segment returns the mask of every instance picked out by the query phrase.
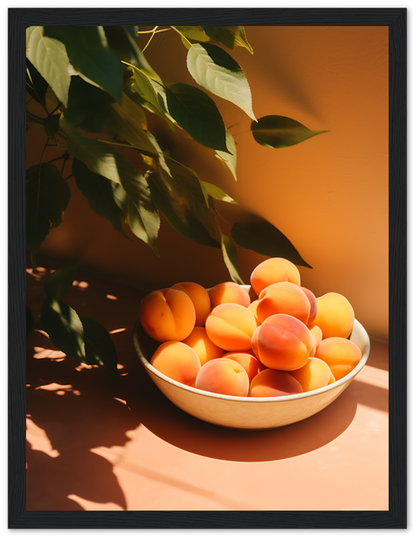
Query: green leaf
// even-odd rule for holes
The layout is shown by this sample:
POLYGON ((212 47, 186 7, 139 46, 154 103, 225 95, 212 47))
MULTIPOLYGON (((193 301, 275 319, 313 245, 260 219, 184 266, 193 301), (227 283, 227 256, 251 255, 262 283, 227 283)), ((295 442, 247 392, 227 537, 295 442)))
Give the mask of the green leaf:
POLYGON ((112 148, 106 143, 90 139, 74 128, 61 117, 61 125, 67 134, 67 150, 84 163, 93 172, 121 184, 127 195, 128 223, 133 233, 151 247, 157 256, 159 254, 156 247, 156 240, 160 224, 159 216, 152 200, 149 187, 145 179, 132 162, 126 156, 112 148))
POLYGON ((105 366, 111 371, 117 372, 117 356, 114 344, 109 334, 104 327, 94 320, 85 316, 79 316, 76 311, 66 304, 59 300, 46 300, 41 310, 41 323, 43 328, 48 334, 52 343, 62 350, 65 354, 82 362, 87 364, 105 366))
POLYGON ((271 257, 282 257, 287 259, 297 265, 312 268, 300 255, 296 249, 286 236, 271 224, 268 222, 238 222, 233 225, 231 235, 235 242, 242 247, 252 250, 260 254, 271 257))
POLYGON ((201 181, 202 184, 206 190, 207 194, 213 198, 217 200, 229 203, 236 204, 238 203, 233 199, 220 188, 217 186, 213 184, 207 182, 201 181))
POLYGON ((67 184, 58 170, 53 164, 47 163, 43 163, 29 168, 26 173, 26 242, 33 254, 36 253, 44 239, 48 235, 50 228, 56 227, 62 222, 63 214, 67 207, 71 196, 70 190, 67 184))
POLYGON ((39 103, 45 106, 45 100, 46 92, 49 86, 47 81, 42 77, 38 71, 28 59, 26 59, 26 88, 29 94, 39 103))
POLYGON ((123 70, 119 58, 108 50, 108 45, 106 36, 102 26, 85 26, 81 27, 73 26, 61 26, 51 27, 45 26, 45 32, 48 36, 60 39, 66 48, 69 59, 75 74, 79 75, 88 82, 98 86, 110 94, 117 102, 121 102, 121 96, 123 81, 123 70))
POLYGON ((65 46, 62 42, 44 35, 43 27, 37 26, 31 26, 26 29, 26 55, 29 60, 48 83, 58 98, 66 107, 68 103, 68 92, 71 78, 68 70, 69 60, 65 46))
POLYGON ((191 169, 165 155, 165 158, 171 174, 169 176, 163 167, 159 167, 161 177, 168 188, 170 195, 180 207, 185 208, 208 232, 211 237, 218 244, 220 240, 220 231, 215 216, 215 212, 212 199, 208 195, 206 190, 203 186, 195 172, 191 169))
POLYGON ((235 142, 233 137, 230 132, 226 129, 226 141, 228 152, 225 152, 216 150, 216 157, 221 161, 224 166, 230 170, 236 182, 237 180, 236 170, 237 164, 237 150, 235 142))
POLYGON ((52 343, 60 349, 67 355, 84 363, 91 364, 88 360, 85 352, 84 337, 84 329, 77 313, 71 307, 59 300, 45 301, 41 311, 41 323, 42 327, 48 334, 52 343))
POLYGON ((72 284, 80 265, 76 264, 71 266, 55 270, 54 272, 49 274, 44 283, 44 289, 47 297, 50 301, 63 299, 72 288, 72 284))
POLYGON ((244 111, 252 120, 257 120, 252 109, 252 101, 250 88, 244 73, 238 63, 226 52, 215 45, 209 44, 200 44, 196 43, 190 48, 187 55, 187 66, 190 73, 196 82, 205 89, 224 99, 233 103, 244 111))
POLYGON ((85 353, 89 364, 98 364, 107 368, 114 373, 117 373, 117 352, 113 341, 107 330, 99 323, 95 320, 85 316, 81 315, 79 317, 83 326, 85 346, 85 353))
POLYGON ((253 50, 246 37, 244 26, 202 26, 202 28, 207 35, 214 41, 227 47, 232 50, 237 46, 243 47, 253 54, 253 50))
POLYGON ((126 193, 120 184, 106 178, 93 172, 82 162, 75 158, 72 165, 72 174, 74 175, 76 183, 78 187, 87 200, 89 205, 94 212, 110 221, 116 231, 117 231, 126 238, 130 240, 123 230, 122 221, 126 207, 126 193))
POLYGON ((150 65, 145 57, 138 44, 138 38, 137 34, 138 30, 138 26, 104 26, 104 30, 107 37, 110 48, 118 55, 121 60, 126 60, 138 68, 150 78, 159 82, 162 82, 159 76, 150 65))
POLYGON ((192 86, 181 83, 169 84, 166 90, 167 101, 169 112, 174 119, 178 124, 182 128, 193 138, 202 145, 214 149, 228 152, 226 141, 226 131, 222 118, 214 101, 201 90, 192 86))
POLYGON ((243 285, 245 284, 238 272, 238 266, 237 251, 235 246, 231 239, 227 235, 222 234, 221 239, 221 248, 225 264, 233 281, 239 284, 243 285))
POLYGON ((165 216, 171 226, 178 232, 199 244, 206 246, 219 247, 219 243, 213 239, 207 230, 192 214, 189 208, 186 204, 182 204, 173 197, 171 195, 165 184, 161 179, 159 174, 155 173, 151 173, 146 176, 148 182, 151 190, 152 198, 160 212, 165 216))
POLYGON ((266 147, 275 149, 288 147, 302 142, 314 136, 328 132, 327 130, 315 131, 310 130, 299 122, 288 117, 275 115, 261 117, 257 122, 252 122, 251 129, 253 136, 257 143, 266 147))
POLYGON ((210 38, 205 32, 201 26, 174 26, 181 34, 187 38, 195 41, 206 42, 210 40, 210 38))
POLYGON ((107 178, 117 183, 121 183, 121 175, 133 178, 140 174, 135 166, 125 155, 114 149, 109 144, 94 139, 90 139, 68 122, 65 116, 61 115, 60 125, 67 134, 67 151, 80 160, 92 171, 107 178))

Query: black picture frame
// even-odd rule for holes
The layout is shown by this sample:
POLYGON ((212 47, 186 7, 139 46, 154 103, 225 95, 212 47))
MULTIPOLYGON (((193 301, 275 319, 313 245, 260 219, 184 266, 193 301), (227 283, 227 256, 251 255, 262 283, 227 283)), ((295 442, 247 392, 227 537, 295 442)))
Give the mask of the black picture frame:
POLYGON ((8 528, 14 529, 274 529, 403 529, 407 527, 407 262, 407 9, 403 8, 189 8, 98 9, 10 8, 8 12, 9 66, 8 93, 8 133, 9 137, 8 160, 8 203, 9 217, 8 240, 8 487, 8 528), (139 13, 143 25, 164 24, 187 24, 279 26, 388 26, 389 30, 389 325, 390 329, 389 350, 390 357, 389 388, 389 509, 385 511, 250 511, 236 513, 232 511, 126 511, 73 511, 26 511, 25 448, 25 303, 25 144, 25 27, 32 25, 126 25, 139 13))

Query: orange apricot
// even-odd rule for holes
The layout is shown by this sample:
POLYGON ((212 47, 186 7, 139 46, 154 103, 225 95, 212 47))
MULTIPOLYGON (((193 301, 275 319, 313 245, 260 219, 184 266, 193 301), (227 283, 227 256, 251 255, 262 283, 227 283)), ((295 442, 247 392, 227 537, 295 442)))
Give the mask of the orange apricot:
POLYGON ((316 340, 316 346, 318 346, 322 340, 323 338, 322 331, 319 326, 315 325, 311 326, 313 327, 309 327, 311 333, 312 333, 316 340))
POLYGON ((184 340, 191 332, 195 325, 196 315, 193 303, 189 296, 183 291, 171 288, 163 288, 165 289, 152 291, 143 298, 139 307, 139 316, 140 322, 145 331, 153 338, 159 342, 184 340))
POLYGON ((247 396, 249 388, 249 379, 246 370, 237 361, 226 358, 219 358, 206 362, 200 369, 196 378, 195 387, 198 389, 216 393, 225 394, 235 396, 247 396))
POLYGON ((251 339, 253 334, 257 327, 256 319, 253 313, 247 308, 239 304, 231 303, 226 303, 215 306, 207 318, 205 327, 209 338, 218 346, 227 351, 245 351, 251 348, 251 339))
POLYGON ((314 390, 328 385, 330 381, 332 373, 327 363, 320 359, 315 357, 310 357, 305 365, 301 369, 289 372, 293 377, 299 381, 302 386, 304 392, 314 390))
POLYGON ((336 380, 338 380, 350 373, 357 365, 361 359, 362 355, 360 348, 354 343, 346 338, 338 337, 328 337, 330 338, 323 339, 316 351, 316 357, 321 359, 328 364, 336 380))
POLYGON ((249 395, 251 397, 267 397, 286 396, 286 395, 302 393, 303 391, 301 384, 290 373, 269 368, 268 368, 263 370, 253 378, 250 384, 249 395))
POLYGON ((258 298, 249 304, 248 308, 254 315, 258 324, 260 324, 260 323, 257 316, 257 306, 259 302, 258 298))
POLYGON ((195 326, 204 326, 206 318, 211 310, 211 301, 208 292, 204 287, 197 283, 193 282, 181 282, 173 285, 172 288, 181 290, 188 294, 192 301, 194 305, 196 314, 195 326))
POLYGON ((331 337, 341 337, 346 338, 351 334, 355 316, 353 308, 347 298, 340 294, 335 292, 329 292, 322 296, 317 298, 317 314, 313 323, 320 327, 322 331, 324 339, 331 337))
POLYGON ((212 308, 225 303, 232 303, 239 304, 245 307, 248 307, 250 303, 250 297, 248 292, 238 284, 232 281, 228 281, 216 285, 208 290, 208 292, 211 302, 212 308))
POLYGON ((237 361, 246 371, 248 375, 250 383, 255 375, 257 375, 261 370, 262 372, 263 367, 259 360, 252 353, 246 352, 228 352, 222 356, 225 358, 228 358, 237 361))
POLYGON ((252 338, 252 348, 255 355, 266 367, 282 370, 289 371, 298 369, 305 365, 308 359, 314 343, 313 337, 306 325, 296 318, 286 314, 274 314, 266 319, 255 331, 252 338))
POLYGON ((206 362, 215 358, 219 358, 223 356, 224 350, 215 344, 208 336, 205 327, 196 326, 191 333, 183 342, 192 348, 196 353, 200 361, 201 365, 205 364, 206 362))
POLYGON ((152 357, 150 362, 157 370, 174 380, 190 386, 194 386, 197 375, 201 367, 199 359, 194 350, 182 342, 170 341, 162 344, 158 347, 152 357))
POLYGON ((310 315, 310 302, 300 286, 290 282, 281 282, 272 284, 262 290, 259 295, 259 301, 256 307, 256 315, 260 323, 273 314, 287 314, 295 317, 305 324, 307 323, 310 315))
POLYGON ((257 265, 250 275, 250 285, 258 296, 265 287, 278 282, 291 282, 297 285, 300 285, 300 273, 296 265, 284 258, 278 257, 274 257, 266 260, 257 265))

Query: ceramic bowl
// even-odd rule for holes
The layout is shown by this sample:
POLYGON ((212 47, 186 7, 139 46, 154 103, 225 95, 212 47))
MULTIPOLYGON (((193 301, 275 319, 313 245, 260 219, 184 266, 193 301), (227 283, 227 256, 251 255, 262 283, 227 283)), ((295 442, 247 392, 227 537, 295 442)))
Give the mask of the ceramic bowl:
POLYGON ((356 367, 347 375, 341 379, 325 387, 311 391, 293 395, 255 398, 251 397, 237 397, 208 392, 187 386, 169 378, 154 368, 150 363, 151 356, 160 344, 147 335, 139 322, 135 326, 133 339, 135 349, 140 360, 152 380, 166 397, 180 409, 204 421, 229 428, 249 430, 261 430, 277 428, 307 419, 322 410, 333 402, 344 391, 366 364, 370 350, 370 341, 367 333, 361 324, 355 319, 350 339, 362 350, 362 358, 356 367))

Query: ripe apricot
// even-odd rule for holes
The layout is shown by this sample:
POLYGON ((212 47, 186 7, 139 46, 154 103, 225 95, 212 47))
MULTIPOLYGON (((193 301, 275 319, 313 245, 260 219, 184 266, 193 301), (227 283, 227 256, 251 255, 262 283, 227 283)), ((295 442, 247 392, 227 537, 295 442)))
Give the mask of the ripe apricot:
POLYGON ((165 289, 152 291, 143 298, 139 307, 139 316, 140 322, 145 331, 153 338, 159 342, 172 341, 180 341, 188 337, 195 325, 196 315, 193 303, 189 296, 183 291, 171 288, 163 288, 165 289))
POLYGON ((249 396, 254 397, 268 397, 285 396, 291 394, 303 393, 303 390, 301 384, 290 373, 269 368, 263 370, 253 378, 250 384, 249 396))
POLYGON ((207 317, 206 324, 206 330, 209 338, 218 346, 227 351, 245 351, 251 348, 251 339, 253 334, 257 327, 256 319, 253 313, 247 308, 239 304, 231 303, 227 303, 216 306, 207 317))
POLYGON ((194 305, 196 314, 195 326, 204 326, 206 318, 211 310, 211 301, 208 292, 204 287, 197 283, 193 282, 181 282, 173 285, 172 288, 181 290, 188 294, 194 305))
POLYGON ((260 324, 260 323, 257 316, 257 306, 259 302, 258 298, 249 304, 248 308, 254 315, 258 324, 260 324))
POLYGON ((246 352, 228 352, 222 356, 224 358, 228 358, 237 361, 246 371, 248 375, 250 383, 255 375, 257 375, 261 370, 262 372, 263 367, 259 360, 252 353, 246 352))
POLYGON ((331 378, 332 373, 328 365, 321 359, 314 357, 310 357, 305 365, 301 369, 289 372, 293 377, 299 381, 302 386, 304 392, 314 390, 328 385, 331 378))
POLYGON ((255 355, 265 366, 279 370, 289 371, 298 369, 305 365, 308 359, 314 343, 313 337, 306 325, 296 318, 286 314, 276 314, 269 317, 255 330, 252 340, 252 348, 255 355))
POLYGON ((322 331, 324 339, 331 337, 341 337, 346 338, 351 334, 355 316, 353 308, 348 299, 339 293, 333 292, 329 292, 322 296, 317 298, 317 314, 313 323, 320 327, 322 331))
POLYGON ((309 327, 311 333, 312 333, 316 340, 316 346, 318 346, 322 340, 323 338, 322 331, 319 326, 315 325, 311 326, 313 327, 309 327))
POLYGON ((248 307, 250 303, 250 297, 248 292, 238 284, 232 281, 228 281, 216 285, 208 290, 208 292, 211 302, 212 308, 225 303, 232 303, 239 304, 245 307, 248 307))
POLYGON ((195 351, 185 344, 181 342, 173 341, 169 341, 162 344, 158 347, 152 357, 150 362, 156 369, 170 378, 179 382, 190 386, 194 386, 197 375, 201 367, 200 361, 195 351))
POLYGON ((237 361, 226 358, 219 358, 206 362, 200 369, 195 382, 195 387, 206 391, 235 396, 247 396, 249 388, 249 379, 246 370, 237 361))
POLYGON ((271 285, 263 289, 259 295, 259 301, 256 308, 256 315, 260 323, 273 314, 286 314, 294 316, 305 324, 308 322, 310 314, 310 302, 300 286, 290 282, 280 282, 271 285))
POLYGON ((338 380, 350 373, 357 365, 361 359, 362 355, 360 348, 354 343, 346 338, 338 337, 331 337, 322 340, 316 351, 316 357, 321 359, 328 364, 336 380, 338 380))
POLYGON ((284 258, 278 257, 274 257, 266 260, 257 265, 250 275, 250 285, 258 296, 265 287, 278 282, 291 282, 297 285, 300 285, 300 273, 296 265, 284 258))
POLYGON ((183 342, 191 347, 196 353, 200 361, 201 365, 205 364, 206 362, 215 358, 219 358, 223 356, 225 350, 216 345, 208 336, 205 327, 196 326, 191 333, 183 342))

